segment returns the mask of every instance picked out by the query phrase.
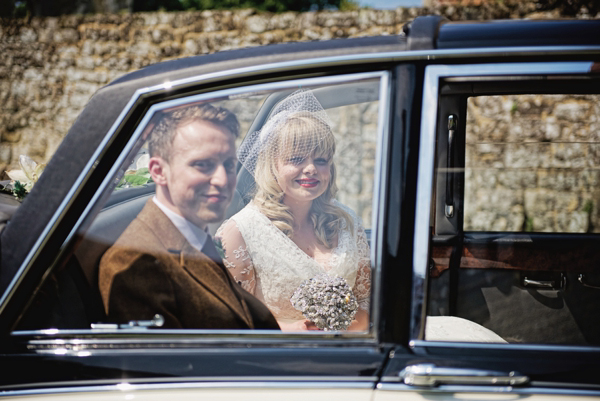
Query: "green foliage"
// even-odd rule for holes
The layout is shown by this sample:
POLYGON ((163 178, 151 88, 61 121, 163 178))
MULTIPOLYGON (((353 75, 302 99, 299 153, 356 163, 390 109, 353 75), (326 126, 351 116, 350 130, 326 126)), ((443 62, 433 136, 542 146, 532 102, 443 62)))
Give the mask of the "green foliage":
POLYGON ((215 237, 214 240, 215 247, 217 250, 222 259, 225 259, 225 248, 220 237, 215 237))
POLYGON ((117 186, 116 189, 118 189, 142 186, 147 184, 153 182, 150 174, 148 168, 142 168, 135 171, 128 171, 121 180, 117 186))
POLYGON ((13 191, 14 196, 17 197, 18 200, 22 201, 28 193, 24 185, 22 185, 20 181, 15 181, 13 191))
POLYGON ((351 11, 358 10, 360 7, 358 1, 354 0, 340 0, 339 9, 341 11, 351 11))
POLYGON ((187 9, 183 6, 183 1, 177 0, 133 0, 132 5, 132 12, 151 11, 165 10, 168 11, 179 11, 187 9))
POLYGON ((526 217, 525 221, 524 230, 526 232, 533 232, 534 227, 533 218, 529 217, 526 217))
POLYGON ((588 199, 585 203, 582 209, 582 211, 586 213, 591 214, 593 210, 593 201, 588 199))

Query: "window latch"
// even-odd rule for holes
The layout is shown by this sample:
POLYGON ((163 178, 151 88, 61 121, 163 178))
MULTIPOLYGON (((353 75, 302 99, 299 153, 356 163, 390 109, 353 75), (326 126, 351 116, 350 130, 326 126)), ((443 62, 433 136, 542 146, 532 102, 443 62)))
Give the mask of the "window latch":
POLYGON ((439 367, 432 364, 420 364, 408 366, 400 372, 400 376, 405 385, 416 386, 432 387, 445 384, 450 385, 481 385, 514 386, 523 385, 529 382, 529 378, 514 371, 506 373, 502 372, 463 368, 439 367))
POLYGON ((447 159, 446 188, 445 216, 448 218, 454 217, 454 198, 453 194, 454 184, 454 174, 452 170, 454 166, 454 138, 457 125, 457 119, 456 115, 450 114, 448 117, 448 124, 447 122, 448 134, 447 159))
POLYGON ((163 316, 157 313, 151 320, 133 320, 128 322, 124 324, 102 323, 92 323, 90 328, 97 330, 104 330, 127 329, 142 328, 163 327, 165 320, 163 316))

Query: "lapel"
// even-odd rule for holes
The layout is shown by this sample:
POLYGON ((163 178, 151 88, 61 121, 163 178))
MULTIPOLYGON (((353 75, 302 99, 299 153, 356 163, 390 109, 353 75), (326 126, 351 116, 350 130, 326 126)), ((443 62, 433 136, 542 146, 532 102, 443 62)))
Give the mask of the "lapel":
POLYGON ((179 264, 190 276, 218 299, 226 305, 243 321, 251 328, 253 327, 245 303, 240 299, 230 275, 224 268, 193 247, 154 202, 150 198, 138 216, 155 234, 161 241, 166 250, 177 260, 179 264))
POLYGON ((198 282, 230 308, 235 314, 251 328, 253 327, 252 323, 245 305, 235 290, 235 283, 233 283, 230 275, 224 268, 186 242, 180 253, 180 265, 198 282))

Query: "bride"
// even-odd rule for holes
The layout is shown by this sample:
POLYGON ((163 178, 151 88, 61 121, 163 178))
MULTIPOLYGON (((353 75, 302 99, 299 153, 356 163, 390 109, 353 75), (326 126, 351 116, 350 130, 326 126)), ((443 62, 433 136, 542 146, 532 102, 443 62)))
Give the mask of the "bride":
POLYGON ((364 230, 354 212, 334 199, 336 192, 336 170, 333 161, 335 142, 329 118, 311 91, 299 90, 290 95, 277 106, 261 130, 247 137, 237 153, 240 161, 255 178, 256 192, 252 201, 243 209, 224 223, 215 234, 225 253, 224 263, 239 283, 267 305, 284 331, 317 330, 316 326, 291 306, 290 299, 295 290, 305 281, 323 273, 344 278, 357 298, 359 309, 348 330, 367 330, 369 322, 369 305, 371 274, 368 244, 364 230))

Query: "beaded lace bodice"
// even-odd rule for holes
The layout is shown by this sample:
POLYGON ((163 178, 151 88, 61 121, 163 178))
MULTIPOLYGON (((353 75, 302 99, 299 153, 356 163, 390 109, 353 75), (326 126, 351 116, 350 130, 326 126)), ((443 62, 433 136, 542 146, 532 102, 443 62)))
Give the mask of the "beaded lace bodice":
POLYGON ((243 287, 265 303, 277 319, 303 319, 302 314, 293 308, 289 299, 302 282, 324 272, 332 276, 343 277, 353 290, 361 308, 368 311, 369 305, 371 276, 369 248, 365 232, 354 212, 341 204, 336 203, 350 214, 354 221, 354 227, 352 231, 344 225, 338 236, 338 243, 328 256, 327 260, 318 262, 303 251, 251 203, 223 224, 217 233, 217 237, 221 240, 225 253, 224 262, 235 278, 243 287), (231 230, 238 230, 240 235, 231 235, 231 230), (227 240, 229 238, 240 238, 239 242, 227 240))

